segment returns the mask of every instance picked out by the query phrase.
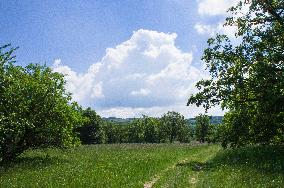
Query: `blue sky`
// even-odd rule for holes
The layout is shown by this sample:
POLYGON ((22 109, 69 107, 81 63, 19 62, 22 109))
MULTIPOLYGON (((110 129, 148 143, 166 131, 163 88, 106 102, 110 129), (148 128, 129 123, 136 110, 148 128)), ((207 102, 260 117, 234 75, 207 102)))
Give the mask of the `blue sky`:
MULTIPOLYGON (((0 33, 0 44, 10 43, 14 46, 21 47, 17 51, 18 64, 23 65, 30 63, 45 63, 56 71, 66 74, 67 84, 67 89, 74 94, 73 98, 85 107, 90 106, 96 109, 103 116, 131 117, 143 114, 157 116, 169 110, 179 111, 186 116, 193 116, 203 111, 194 107, 185 107, 186 101, 189 95, 195 92, 193 85, 199 79, 207 76, 200 58, 208 38, 218 32, 231 35, 233 29, 222 27, 226 13, 226 9, 237 1, 235 0, 124 0, 61 1, 1 0, 0 5, 0 33), (184 68, 183 72, 177 71, 184 68)), ((217 115, 223 113, 217 108, 210 113, 217 115)))

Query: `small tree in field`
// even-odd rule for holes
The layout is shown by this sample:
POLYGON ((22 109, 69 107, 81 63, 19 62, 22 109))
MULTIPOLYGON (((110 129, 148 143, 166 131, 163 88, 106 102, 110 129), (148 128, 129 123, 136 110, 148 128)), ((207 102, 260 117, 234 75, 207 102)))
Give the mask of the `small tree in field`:
MULTIPOLYGON (((181 131, 186 131, 185 126, 188 126, 183 116, 177 112, 167 112, 167 113, 163 115, 160 121, 161 125, 160 130, 160 135, 161 139, 167 141, 167 140, 171 143, 172 143, 177 140, 179 141, 181 140, 179 140, 184 133, 184 132, 181 131)), ((189 132, 188 134, 190 134, 189 132)))
POLYGON ((208 135, 208 133, 210 121, 209 117, 206 115, 204 115, 200 114, 200 115, 195 117, 196 121, 196 138, 198 139, 200 143, 204 143, 205 142, 208 135))
POLYGON ((12 55, 15 49, 8 49, 9 44, 0 48, 0 161, 5 162, 12 160, 24 151, 30 148, 47 147, 51 146, 64 147, 72 146, 79 143, 72 129, 81 122, 81 116, 78 110, 78 104, 70 102, 71 98, 69 94, 65 91, 64 86, 65 82, 62 75, 58 73, 54 73, 51 69, 44 66, 36 65, 32 64, 24 68, 14 65, 14 56, 12 55))

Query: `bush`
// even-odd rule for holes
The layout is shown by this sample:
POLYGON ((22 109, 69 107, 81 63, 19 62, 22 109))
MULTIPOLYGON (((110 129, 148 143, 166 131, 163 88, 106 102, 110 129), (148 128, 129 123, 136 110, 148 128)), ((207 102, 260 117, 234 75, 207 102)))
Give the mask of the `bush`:
POLYGON ((65 91, 64 86, 65 82, 62 74, 52 72, 49 67, 31 64, 24 68, 19 66, 14 66, 13 48, 7 50, 9 44, 0 48, 0 136, 0 157, 3 162, 10 161, 27 149, 32 148, 55 146, 60 147, 67 147, 75 145, 80 142, 76 137, 73 128, 81 122, 81 118, 80 114, 77 110, 77 103, 71 103, 70 94, 65 91))
POLYGON ((104 126, 106 126, 104 121, 102 119, 95 111, 90 108, 85 109, 87 110, 82 110, 82 114, 85 119, 84 118, 84 122, 82 126, 77 128, 76 130, 79 134, 80 139, 83 145, 84 144, 99 144, 106 143, 106 135, 104 126))

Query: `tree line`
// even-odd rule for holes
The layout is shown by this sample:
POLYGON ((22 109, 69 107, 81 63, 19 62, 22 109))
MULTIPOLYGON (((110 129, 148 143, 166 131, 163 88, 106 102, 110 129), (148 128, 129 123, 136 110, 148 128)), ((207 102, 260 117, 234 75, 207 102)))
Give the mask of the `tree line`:
POLYGON ((121 123, 104 120, 93 110, 90 108, 84 109, 81 110, 83 115, 86 120, 81 127, 76 128, 76 132, 77 132, 82 144, 95 144, 128 143, 171 143, 175 142, 184 143, 188 143, 195 140, 201 143, 208 142, 215 143, 219 141, 220 131, 220 124, 210 124, 210 116, 201 114, 195 117, 197 123, 193 125, 187 122, 183 115, 177 112, 172 111, 164 114, 161 117, 157 118, 146 116, 140 117, 128 122, 121 123))
POLYGON ((142 118, 138 118, 126 123, 122 123, 112 122, 105 120, 98 116, 95 111, 90 108, 83 111, 84 116, 88 118, 85 124, 77 129, 80 138, 83 144, 90 144, 113 143, 165 143, 182 142, 187 143, 191 141, 193 137, 193 126, 189 125, 186 121, 182 115, 177 112, 169 112, 165 114, 160 118, 156 118, 152 117, 144 116, 142 118))

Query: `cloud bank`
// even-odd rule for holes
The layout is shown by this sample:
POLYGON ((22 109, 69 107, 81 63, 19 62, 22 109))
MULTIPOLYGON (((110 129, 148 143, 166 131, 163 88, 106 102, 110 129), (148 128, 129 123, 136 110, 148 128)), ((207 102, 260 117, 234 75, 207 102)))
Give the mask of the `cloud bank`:
POLYGON ((91 65, 85 73, 78 73, 62 63, 60 59, 56 60, 52 67, 54 71, 66 74, 67 90, 72 93, 73 99, 85 107, 90 106, 94 108, 103 116, 107 117, 111 116, 122 117, 134 117, 141 116, 142 114, 154 116, 158 116, 170 110, 178 111, 182 113, 186 116, 193 116, 204 111, 193 107, 186 107, 186 103, 189 96, 196 91, 194 87, 196 81, 206 76, 205 72, 196 68, 192 65, 193 57, 192 52, 183 52, 174 44, 178 34, 172 33, 166 33, 141 29, 134 32, 130 39, 120 44, 113 48, 108 48, 103 58, 98 62, 91 65))

